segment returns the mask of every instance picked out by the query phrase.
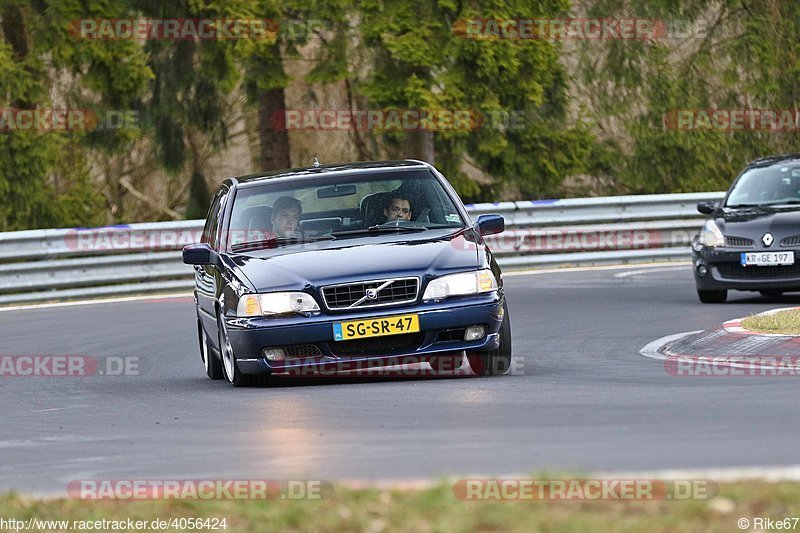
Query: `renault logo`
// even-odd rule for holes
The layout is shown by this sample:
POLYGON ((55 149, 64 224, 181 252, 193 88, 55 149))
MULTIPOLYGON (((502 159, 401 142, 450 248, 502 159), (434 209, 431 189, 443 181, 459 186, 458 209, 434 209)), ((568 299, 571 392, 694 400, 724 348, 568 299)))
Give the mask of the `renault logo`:
POLYGON ((378 294, 378 290, 373 288, 366 289, 366 293, 367 299, 371 300, 375 300, 376 299, 378 294))
POLYGON ((767 232, 762 238, 762 240, 765 246, 770 246, 774 240, 774 239, 771 233, 767 232))

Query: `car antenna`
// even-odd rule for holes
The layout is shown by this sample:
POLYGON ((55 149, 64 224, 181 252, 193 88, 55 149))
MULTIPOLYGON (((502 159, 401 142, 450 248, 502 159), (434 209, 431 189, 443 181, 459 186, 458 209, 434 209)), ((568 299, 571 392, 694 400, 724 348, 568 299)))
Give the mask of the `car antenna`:
POLYGON ((315 168, 319 168, 320 166, 320 162, 319 160, 315 155, 314 160, 312 166, 315 168))

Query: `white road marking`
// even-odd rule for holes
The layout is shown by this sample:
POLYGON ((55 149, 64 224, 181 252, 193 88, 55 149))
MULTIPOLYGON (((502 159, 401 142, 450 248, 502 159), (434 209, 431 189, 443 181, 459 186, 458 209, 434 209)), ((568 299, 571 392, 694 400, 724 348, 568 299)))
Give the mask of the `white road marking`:
POLYGON ((668 357, 657 350, 668 343, 690 335, 702 332, 703 330, 697 330, 695 331, 685 332, 666 336, 655 340, 649 343, 640 350, 640 354, 646 357, 659 360, 667 360, 668 357))
POLYGON ((657 268, 670 265, 676 269, 680 268, 682 269, 691 266, 691 262, 658 262, 653 264, 621 265, 608 265, 575 267, 554 268, 546 269, 535 269, 519 271, 508 271, 503 273, 503 277, 529 275, 539 274, 560 273, 612 270, 625 270, 636 269, 641 270, 657 268))
MULTIPOLYGON (((786 466, 753 466, 686 469, 668 469, 644 471, 596 472, 582 472, 575 474, 559 475, 558 479, 572 478, 577 479, 640 479, 663 480, 696 480, 703 479, 715 482, 731 482, 757 480, 762 480, 767 482, 800 481, 800 465, 788 465, 786 466)), ((443 481, 423 478, 410 479, 357 479, 343 480, 335 484, 354 489, 363 489, 404 490, 409 491, 430 489, 439 486, 443 481)), ((446 477, 445 482, 449 484, 465 479, 557 479, 551 475, 539 475, 527 473, 515 473, 499 475, 487 475, 483 473, 446 477)))
MULTIPOLYGON (((736 356, 737 349, 731 354, 731 348, 726 348, 726 353, 718 356, 712 355, 674 355, 668 356, 660 352, 659 348, 668 343, 690 335, 703 332, 705 330, 699 330, 671 335, 660 338, 649 343, 640 350, 640 355, 649 358, 664 361, 668 360, 685 361, 693 363, 707 362, 719 367, 741 368, 750 370, 757 369, 771 370, 779 367, 773 362, 779 356, 770 356, 750 361, 747 360, 748 354, 736 356), (737 357, 737 359, 727 360, 730 356, 737 357)), ((759 342, 753 344, 757 345, 766 341, 759 338, 759 342)))
POLYGON ((676 271, 680 270, 682 271, 686 271, 686 264, 681 266, 666 267, 660 268, 656 268, 642 269, 619 273, 614 275, 615 278, 624 278, 632 276, 635 276, 652 272, 661 272, 676 271))
POLYGON ((152 300, 157 299, 166 299, 192 297, 192 293, 171 293, 169 294, 152 294, 136 296, 74 301, 20 305, 16 306, 0 307, 0 312, 17 311, 23 310, 53 308, 71 306, 79 306, 126 302, 152 300))
POLYGON ((105 437, 93 437, 78 435, 60 435, 23 439, 13 439, 0 441, 0 449, 15 448, 21 447, 22 448, 41 446, 52 444, 71 443, 89 443, 109 441, 114 439, 105 437))
POLYGON ((706 479, 718 482, 731 482, 749 480, 763 480, 768 482, 791 481, 800 481, 800 465, 788 465, 786 466, 754 466, 687 469, 672 469, 638 472, 622 472, 603 474, 598 475, 611 479, 628 479, 632 476, 637 479, 663 479, 667 480, 706 479))

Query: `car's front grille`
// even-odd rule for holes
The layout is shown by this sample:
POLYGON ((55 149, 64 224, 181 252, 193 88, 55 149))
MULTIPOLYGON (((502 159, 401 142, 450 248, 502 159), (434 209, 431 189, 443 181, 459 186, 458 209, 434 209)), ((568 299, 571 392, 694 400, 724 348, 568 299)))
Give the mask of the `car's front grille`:
POLYGON ((780 243, 781 246, 786 247, 796 246, 800 245, 800 235, 794 235, 796 236, 792 236, 782 239, 780 243))
POLYGON ((416 301, 418 289, 418 278, 409 278, 387 279, 323 287, 322 292, 326 307, 333 310, 393 305, 416 301))
POLYGON ((754 246, 754 241, 751 239, 741 237, 731 236, 726 236, 725 239, 726 246, 731 247, 750 247, 754 246))
POLYGON ((330 345, 331 351, 337 356, 373 356, 392 355, 413 352, 418 349, 422 342, 424 337, 423 331, 416 333, 404 334, 375 338, 361 339, 345 341, 331 342, 330 345))
POLYGON ((315 344, 302 344, 282 347, 287 358, 300 358, 321 356, 322 354, 321 350, 315 344))
POLYGON ((800 278, 800 264, 775 266, 754 266, 742 267, 740 263, 721 263, 714 265, 717 269, 721 277, 728 279, 739 279, 743 280, 762 279, 781 279, 800 278))

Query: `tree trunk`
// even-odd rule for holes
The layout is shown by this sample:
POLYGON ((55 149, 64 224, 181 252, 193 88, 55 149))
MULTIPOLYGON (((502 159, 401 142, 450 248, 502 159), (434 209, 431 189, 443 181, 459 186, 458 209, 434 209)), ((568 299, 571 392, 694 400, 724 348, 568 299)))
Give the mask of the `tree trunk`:
MULTIPOLYGON (((0 24, 5 39, 10 45, 14 55, 14 59, 18 62, 23 62, 28 56, 30 52, 31 46, 27 23, 24 12, 21 6, 13 4, 6 4, 1 13, 0 24)), ((24 109, 33 109, 37 107, 25 98, 20 98, 11 103, 13 107, 24 109)), ((34 72, 31 67, 27 65, 26 70, 30 73, 34 72)))
POLYGON ((406 134, 407 143, 405 147, 405 157, 421 160, 434 165, 434 136, 432 131, 413 131, 406 134))
POLYGON ((285 127, 285 92, 283 88, 272 89, 259 91, 258 98, 259 133, 261 162, 262 170, 277 170, 291 167, 290 158, 288 133, 285 127))

